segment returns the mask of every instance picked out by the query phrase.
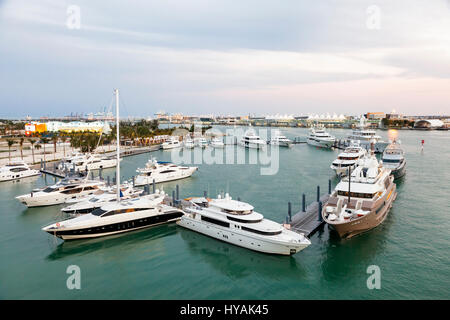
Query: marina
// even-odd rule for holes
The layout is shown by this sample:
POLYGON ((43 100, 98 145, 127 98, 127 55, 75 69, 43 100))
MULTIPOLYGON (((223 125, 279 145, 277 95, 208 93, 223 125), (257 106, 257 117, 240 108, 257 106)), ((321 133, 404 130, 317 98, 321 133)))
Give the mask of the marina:
MULTIPOLYGON (((321 220, 318 214, 328 200, 328 195, 340 181, 329 166, 342 150, 336 149, 313 148, 305 144, 295 144, 290 148, 279 148, 280 168, 274 176, 260 176, 258 165, 246 164, 235 165, 199 164, 197 173, 189 178, 150 186, 147 193, 153 193, 154 188, 165 192, 164 205, 178 207, 174 199, 208 196, 214 198, 218 195, 228 193, 234 198, 249 203, 270 220, 290 225, 291 231, 304 234, 312 242, 307 248, 289 257, 278 257, 241 248, 171 224, 94 239, 62 241, 40 230, 61 218, 63 205, 28 208, 13 198, 18 195, 55 184, 60 179, 48 174, 2 183, 1 202, 5 212, 0 216, 2 229, 1 240, 10 242, 2 253, 2 273, 12 278, 20 272, 28 284, 26 288, 6 279, 3 283, 10 298, 95 297, 100 290, 108 290, 113 298, 181 298, 187 294, 192 298, 224 298, 230 295, 243 299, 254 297, 247 287, 260 291, 270 282, 271 290, 267 297, 277 299, 332 298, 336 287, 343 288, 343 296, 347 298, 371 298, 375 293, 378 298, 416 298, 424 295, 438 298, 446 295, 445 276, 429 277, 429 262, 433 260, 433 269, 446 270, 449 264, 448 256, 440 250, 446 248, 448 221, 438 208, 446 205, 445 195, 449 190, 447 185, 437 190, 434 185, 436 172, 423 164, 432 162, 444 169, 450 150, 444 149, 444 157, 439 157, 434 150, 441 150, 448 140, 447 132, 435 131, 431 132, 401 132, 400 137, 408 159, 407 174, 396 182, 398 196, 386 220, 375 229, 348 240, 343 240, 321 220), (65 266, 71 263, 80 264, 90 275, 92 283, 79 292, 68 292, 55 284, 65 279, 65 266), (387 290, 369 293, 365 287, 366 269, 369 264, 382 264, 395 261, 395 266, 384 271, 384 277, 396 279, 383 284, 387 290), (193 276, 187 283, 179 273, 181 264, 193 276), (148 277, 148 270, 158 266, 158 277, 148 277), (37 290, 44 282, 53 287, 50 291, 37 290), (229 279, 240 279, 231 286, 223 285, 229 279), (424 288, 419 292, 413 290, 419 281, 424 288), (427 143, 422 151, 420 143, 425 134, 427 143), (146 275, 145 284, 139 285, 139 278, 146 275), (33 259, 33 266, 20 262, 33 259), (42 270, 39 277, 35 277, 35 268, 42 270), (21 255, 10 255, 20 247, 21 255), (418 251, 425 259, 416 261, 418 251), (112 267, 118 263, 122 265, 120 271, 112 267), (424 219, 424 211, 434 221, 424 219), (272 283, 275 271, 278 284, 272 283), (201 274, 210 274, 206 282, 201 274), (157 292, 151 289, 156 286, 161 287, 157 292), (21 268, 7 268, 13 264, 21 268), (112 270, 107 273, 102 272, 106 268, 112 270), (119 274, 127 275, 123 281, 119 274), (332 277, 337 271, 341 276, 332 277), (352 264, 344 263, 351 258, 352 264)), ((151 156, 161 161, 171 161, 170 151, 156 150, 150 153, 131 155, 121 161, 121 179, 131 181, 137 167, 144 167, 151 156)), ((282 129, 282 134, 291 139, 308 135, 305 128, 282 129)), ((343 139, 349 134, 347 129, 328 130, 335 137, 343 139)), ((223 150, 242 148, 247 155, 261 150, 246 149, 239 145, 225 145, 223 150)), ((102 170, 103 178, 114 177, 114 168, 102 170)), ((94 170, 94 179, 100 174, 100 170, 94 170)), ((187 200, 181 200, 179 204, 183 208, 187 200)), ((387 133, 379 132, 387 141, 387 133)), ((448 177, 448 172, 444 171, 442 178, 448 177)))

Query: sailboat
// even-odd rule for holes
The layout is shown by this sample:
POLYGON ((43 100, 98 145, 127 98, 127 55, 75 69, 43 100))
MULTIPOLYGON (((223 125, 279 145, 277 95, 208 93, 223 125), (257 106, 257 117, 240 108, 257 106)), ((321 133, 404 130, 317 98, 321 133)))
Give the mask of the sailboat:
POLYGON ((152 198, 146 197, 138 197, 126 200, 121 199, 120 178, 120 160, 119 162, 120 148, 119 117, 119 91, 115 88, 116 108, 117 152, 116 179, 117 186, 116 189, 116 201, 107 203, 87 214, 74 218, 57 222, 43 228, 42 230, 64 240, 88 238, 92 238, 121 233, 146 228, 153 226, 176 221, 183 215, 182 211, 176 208, 161 204, 161 202, 165 196, 164 192, 155 193, 152 198))

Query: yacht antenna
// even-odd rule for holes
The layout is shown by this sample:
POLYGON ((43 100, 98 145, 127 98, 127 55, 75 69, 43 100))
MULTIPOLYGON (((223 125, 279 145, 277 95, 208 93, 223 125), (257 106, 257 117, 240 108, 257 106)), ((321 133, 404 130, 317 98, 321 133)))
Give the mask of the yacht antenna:
POLYGON ((115 91, 116 103, 116 142, 117 146, 116 155, 117 159, 116 168, 116 174, 117 202, 120 202, 120 144, 119 123, 119 90, 115 88, 114 93, 115 91))

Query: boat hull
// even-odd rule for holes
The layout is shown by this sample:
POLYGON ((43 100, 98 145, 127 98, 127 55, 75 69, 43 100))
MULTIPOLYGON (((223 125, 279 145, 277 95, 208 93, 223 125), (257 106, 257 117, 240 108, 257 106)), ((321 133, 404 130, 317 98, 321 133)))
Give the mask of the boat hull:
POLYGON ((30 172, 19 172, 15 173, 11 172, 2 174, 0 174, 0 182, 11 181, 35 176, 40 175, 40 171, 36 170, 30 170, 30 172))
POLYGON ((324 140, 318 141, 314 139, 308 138, 307 140, 307 144, 318 147, 323 148, 330 148, 334 145, 335 141, 333 140, 329 140, 331 141, 324 140))
POLYGON ((325 207, 322 212, 322 218, 326 221, 328 225, 332 227, 339 235, 342 238, 348 239, 360 234, 368 231, 376 227, 381 224, 385 220, 389 213, 393 203, 397 196, 396 187, 395 183, 391 183, 388 191, 386 197, 378 200, 376 204, 374 209, 364 216, 354 220, 350 220, 347 222, 343 222, 335 223, 331 221, 328 221, 325 215, 326 212, 325 207))
POLYGON ((56 230, 52 229, 43 229, 48 233, 64 240, 70 240, 94 238, 116 234, 147 228, 163 224, 165 224, 177 221, 183 214, 181 211, 177 210, 172 212, 146 217, 141 217, 138 219, 121 222, 113 223, 106 225, 100 225, 81 228, 73 229, 60 229, 56 230))
POLYGON ((153 180, 155 180, 155 183, 159 183, 177 180, 186 178, 191 177, 194 172, 199 169, 196 167, 191 167, 188 169, 172 173, 162 175, 150 176, 138 175, 135 180, 135 186, 141 186, 153 184, 153 180))
POLYGON ((255 237, 252 237, 246 234, 239 234, 237 230, 230 230, 216 225, 212 226, 209 225, 203 221, 191 218, 187 215, 183 215, 177 223, 179 225, 186 228, 225 242, 252 250, 264 253, 282 255, 292 255, 306 248, 310 244, 302 243, 289 244, 285 243, 274 242, 255 237))

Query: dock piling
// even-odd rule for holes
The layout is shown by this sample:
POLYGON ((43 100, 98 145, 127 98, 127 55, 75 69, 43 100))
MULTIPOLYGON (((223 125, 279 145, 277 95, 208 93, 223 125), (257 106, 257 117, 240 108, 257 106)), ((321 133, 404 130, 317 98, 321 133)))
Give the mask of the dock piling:
POLYGON ((322 208, 322 203, 323 202, 319 201, 318 206, 318 221, 322 221, 322 214, 321 216, 322 208))
POLYGON ((204 197, 207 198, 207 191, 204 191, 204 197))
POLYGON ((328 194, 331 194, 331 179, 329 179, 328 182, 328 194))
POLYGON ((152 185, 153 191, 153 193, 156 193, 156 183, 154 178, 153 181, 152 185))
POLYGON ((291 202, 288 202, 288 212, 289 220, 291 223, 292 219, 292 206, 291 202))
POLYGON ((302 212, 306 212, 306 197, 304 193, 302 195, 302 212))
POLYGON ((318 184, 317 189, 317 202, 321 201, 320 200, 320 187, 318 184))
POLYGON ((172 202, 171 206, 174 206, 175 202, 175 190, 172 190, 172 202))

